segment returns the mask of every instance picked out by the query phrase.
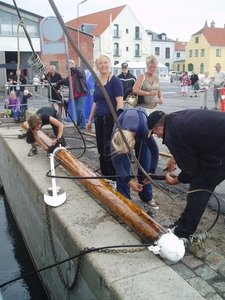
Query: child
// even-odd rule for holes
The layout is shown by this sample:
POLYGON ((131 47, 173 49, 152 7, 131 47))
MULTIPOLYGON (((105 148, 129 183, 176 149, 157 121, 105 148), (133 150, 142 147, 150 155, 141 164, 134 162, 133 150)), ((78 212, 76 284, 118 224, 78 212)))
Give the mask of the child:
POLYGON ((36 76, 33 78, 33 83, 35 90, 35 94, 37 94, 37 92, 38 86, 40 81, 39 80, 38 75, 34 75, 36 76))
POLYGON ((18 123, 20 119, 19 116, 20 112, 19 107, 19 100, 16 96, 16 95, 15 91, 11 91, 10 94, 10 95, 7 101, 8 103, 8 108, 6 104, 5 106, 5 109, 8 110, 8 109, 11 110, 12 113, 14 118, 15 122, 18 123))
POLYGON ((23 95, 23 97, 21 103, 21 113, 25 119, 25 111, 28 110, 27 101, 27 99, 31 97, 32 96, 32 92, 31 94, 28 90, 24 90, 23 95))

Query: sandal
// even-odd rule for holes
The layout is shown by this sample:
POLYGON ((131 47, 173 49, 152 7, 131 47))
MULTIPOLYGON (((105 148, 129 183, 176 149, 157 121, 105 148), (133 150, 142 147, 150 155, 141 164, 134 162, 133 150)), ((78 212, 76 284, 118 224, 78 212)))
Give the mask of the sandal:
POLYGON ((151 208, 155 209, 159 209, 159 207, 155 202, 153 199, 150 201, 145 203, 148 204, 151 208))

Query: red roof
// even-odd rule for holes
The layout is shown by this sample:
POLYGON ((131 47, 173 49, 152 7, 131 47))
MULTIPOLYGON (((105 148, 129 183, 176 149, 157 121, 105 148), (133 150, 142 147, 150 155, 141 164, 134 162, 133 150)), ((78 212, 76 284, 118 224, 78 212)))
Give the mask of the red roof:
POLYGON ((187 42, 176 42, 175 45, 175 51, 185 51, 185 48, 187 44, 187 42))
POLYGON ((95 36, 98 36, 102 34, 110 25, 110 14, 111 16, 111 21, 115 21, 114 20, 121 12, 126 6, 127 5, 122 6, 110 9, 95 13, 83 16, 80 17, 67 22, 66 24, 72 27, 77 28, 82 24, 94 24, 97 26, 89 33, 95 36))
POLYGON ((225 46, 225 28, 220 28, 204 27, 199 31, 192 35, 192 36, 196 35, 200 35, 203 34, 208 42, 211 46, 225 46))

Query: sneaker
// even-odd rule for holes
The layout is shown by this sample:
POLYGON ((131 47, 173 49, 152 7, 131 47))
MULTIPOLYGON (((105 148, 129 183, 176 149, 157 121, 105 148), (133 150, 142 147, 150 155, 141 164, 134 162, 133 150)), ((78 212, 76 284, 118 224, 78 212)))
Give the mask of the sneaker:
POLYGON ((38 151, 36 147, 37 146, 35 146, 31 148, 28 154, 28 156, 32 156, 38 153, 38 151))
POLYGON ((153 199, 150 201, 145 203, 147 204, 152 208, 157 210, 158 208, 159 210, 159 207, 155 202, 153 199))

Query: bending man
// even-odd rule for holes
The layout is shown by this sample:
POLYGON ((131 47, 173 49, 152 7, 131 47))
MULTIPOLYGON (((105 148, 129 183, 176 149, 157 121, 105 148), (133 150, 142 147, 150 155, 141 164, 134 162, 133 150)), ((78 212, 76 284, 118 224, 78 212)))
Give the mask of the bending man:
POLYGON ((193 193, 189 193, 187 197, 187 205, 184 211, 178 221, 178 225, 173 232, 179 237, 183 237, 187 238, 195 232, 206 207, 211 194, 215 189, 225 178, 225 114, 222 112, 203 110, 183 110, 166 115, 163 111, 156 111, 149 115, 148 120, 148 128, 159 137, 163 139, 163 143, 168 147, 173 157, 168 161, 167 166, 170 170, 166 175, 166 183, 173 185, 181 183, 190 183, 189 191, 193 191, 193 193), (172 175, 171 170, 172 172, 176 163, 181 170, 180 174, 175 179, 172 175), (207 190, 211 192, 203 191, 194 191, 200 189, 207 190))
POLYGON ((31 115, 28 120, 29 128, 27 132, 27 140, 26 138, 27 143, 31 144, 32 146, 28 154, 28 156, 32 156, 38 153, 37 146, 36 148, 36 143, 37 143, 44 148, 43 149, 47 151, 48 147, 42 140, 38 135, 38 130, 39 130, 45 125, 50 124, 56 137, 52 143, 52 147, 53 145, 54 147, 60 138, 60 144, 65 147, 66 146, 66 142, 63 136, 63 124, 59 121, 60 119, 58 112, 53 108, 49 107, 41 107, 36 113, 36 114, 31 115))

